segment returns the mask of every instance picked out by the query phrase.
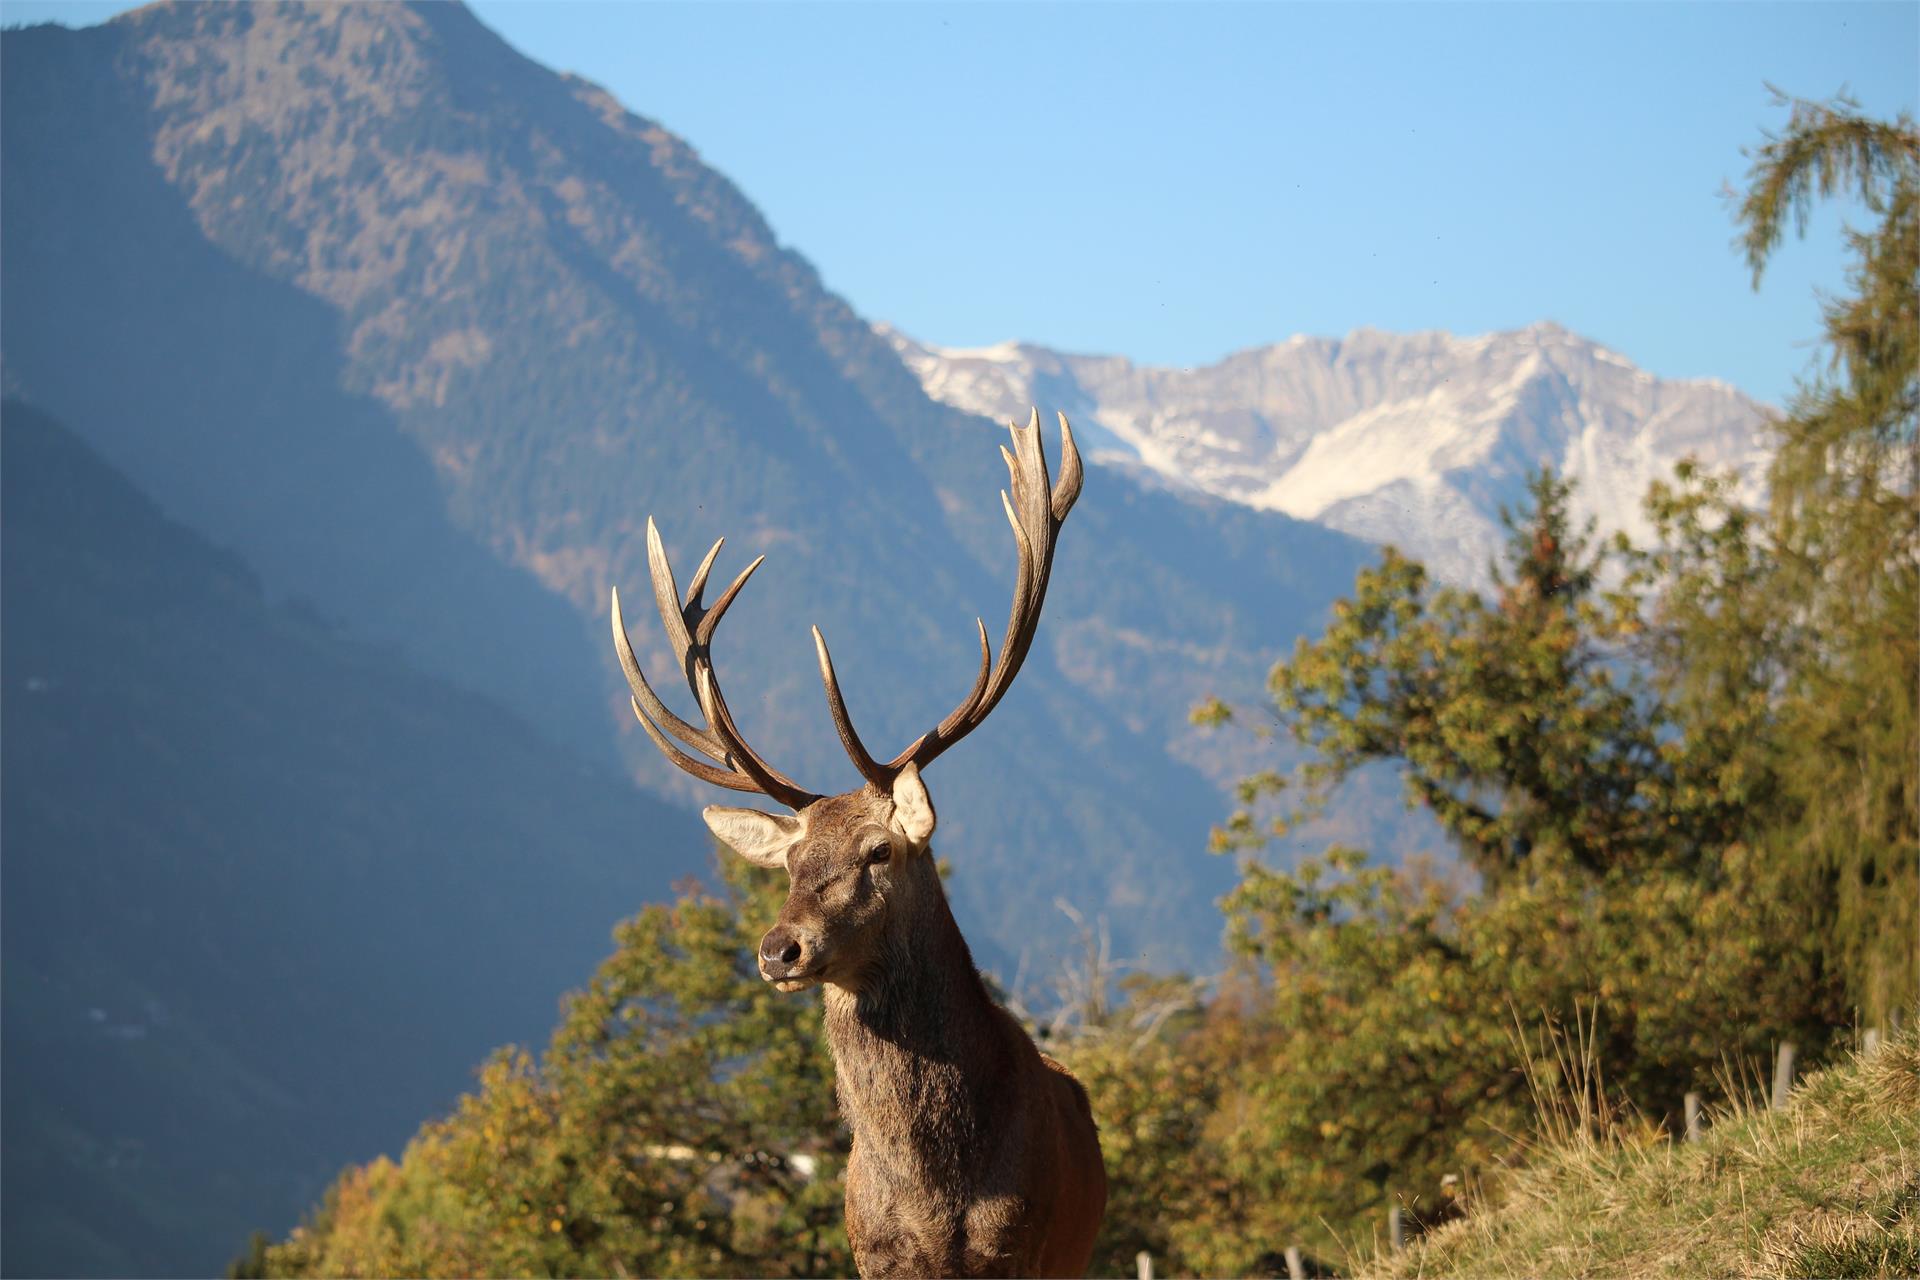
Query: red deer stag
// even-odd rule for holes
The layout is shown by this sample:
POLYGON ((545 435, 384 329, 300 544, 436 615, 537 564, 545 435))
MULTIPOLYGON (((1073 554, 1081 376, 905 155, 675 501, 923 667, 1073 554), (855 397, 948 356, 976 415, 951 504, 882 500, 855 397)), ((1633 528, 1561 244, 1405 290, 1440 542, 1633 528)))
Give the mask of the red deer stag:
POLYGON ((1011 613, 997 663, 980 623, 980 666, 971 691, 947 717, 886 764, 869 755, 849 718, 827 647, 817 627, 812 631, 829 708, 843 746, 867 782, 857 790, 827 797, 804 790, 748 746, 732 718, 711 664, 711 642, 718 623, 762 558, 754 560, 710 607, 701 599, 721 541, 704 557, 682 601, 656 528, 648 521, 648 548, 654 592, 668 639, 699 703, 705 727, 680 720, 652 691, 632 651, 615 591, 612 602, 612 633, 640 721, 657 747, 679 768, 716 786, 767 795, 793 815, 714 805, 703 816, 719 839, 757 866, 785 869, 792 885, 785 906, 758 946, 759 972, 782 992, 822 985, 840 1106, 853 1134, 846 1183, 846 1226, 862 1276, 1073 1276, 1086 1271, 1105 1204, 1107 1182, 1086 1092, 988 994, 946 900, 929 845, 936 815, 920 772, 986 718, 1012 683, 1035 636, 1058 530, 1080 492, 1083 469, 1063 414, 1060 482, 1051 488, 1036 411, 1026 429, 1012 428, 1011 495, 1001 494, 1019 553, 1011 613))

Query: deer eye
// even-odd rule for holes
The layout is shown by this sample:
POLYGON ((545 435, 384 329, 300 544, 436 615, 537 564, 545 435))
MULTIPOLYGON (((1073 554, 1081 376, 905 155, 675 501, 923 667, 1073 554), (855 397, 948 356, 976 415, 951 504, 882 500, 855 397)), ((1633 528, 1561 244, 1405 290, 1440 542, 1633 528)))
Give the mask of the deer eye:
POLYGON ((891 858, 891 843, 883 839, 871 847, 866 852, 866 861, 870 866, 887 862, 891 858))

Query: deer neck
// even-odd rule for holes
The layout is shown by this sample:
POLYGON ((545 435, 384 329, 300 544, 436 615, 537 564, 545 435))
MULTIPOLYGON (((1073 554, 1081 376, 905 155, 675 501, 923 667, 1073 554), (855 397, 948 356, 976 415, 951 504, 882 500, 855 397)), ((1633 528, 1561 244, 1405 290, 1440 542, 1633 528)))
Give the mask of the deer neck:
POLYGON ((892 1166, 897 1175, 940 1181, 952 1178, 980 1133, 991 1132, 993 1111, 1005 1104, 1013 1065, 1005 1034, 1006 1016, 992 1003, 951 912, 929 854, 915 860, 916 882, 901 909, 891 912, 873 964, 857 986, 826 984, 826 1026, 842 1110, 865 1157, 892 1166))

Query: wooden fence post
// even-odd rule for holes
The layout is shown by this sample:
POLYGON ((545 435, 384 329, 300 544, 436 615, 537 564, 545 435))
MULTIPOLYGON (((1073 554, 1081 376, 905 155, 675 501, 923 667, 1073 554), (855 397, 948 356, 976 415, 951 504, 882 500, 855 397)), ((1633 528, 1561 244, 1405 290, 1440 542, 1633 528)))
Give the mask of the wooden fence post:
POLYGON ((1870 1027, 1864 1031, 1862 1041, 1862 1051, 1864 1055, 1871 1056, 1877 1052, 1881 1043, 1881 1030, 1877 1027, 1870 1027))
POLYGON ((1701 1133, 1701 1095, 1697 1092, 1689 1092, 1684 1095, 1685 1137, 1689 1143, 1700 1141, 1701 1133))
POLYGON ((1783 1109, 1787 1104, 1794 1077, 1795 1044, 1784 1040, 1778 1047, 1772 1088, 1771 1109, 1783 1109))
POLYGON ((1389 1247, 1396 1252, 1402 1250, 1405 1245, 1405 1236, 1402 1208, 1397 1203, 1390 1206, 1388 1215, 1389 1247))
POLYGON ((1136 1253, 1136 1263, 1138 1280, 1154 1280, 1154 1275, 1151 1254, 1143 1250, 1136 1253))
POLYGON ((1300 1249, 1296 1246, 1289 1246, 1285 1249, 1284 1254, 1289 1280, 1306 1280, 1306 1273, 1303 1259, 1300 1249))

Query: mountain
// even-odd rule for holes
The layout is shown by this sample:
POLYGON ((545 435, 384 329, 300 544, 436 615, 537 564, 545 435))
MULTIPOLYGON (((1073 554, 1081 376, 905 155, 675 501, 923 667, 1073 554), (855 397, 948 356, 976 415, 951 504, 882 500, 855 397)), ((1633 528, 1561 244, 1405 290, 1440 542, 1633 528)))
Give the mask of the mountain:
MULTIPOLYGON (((6 386, 56 414, 177 519, 245 560, 271 600, 296 599, 352 636, 505 705, 575 756, 618 760, 641 787, 682 804, 721 798, 663 763, 634 726, 606 633, 608 588, 646 599, 645 517, 656 516, 683 575, 715 536, 730 537, 720 571, 768 553, 717 645, 730 702, 752 742, 816 790, 853 785, 819 690, 807 624, 825 629, 864 736, 888 752, 943 717, 971 681, 976 613, 996 631, 1010 594, 1013 554, 995 493, 1004 482, 993 423, 930 400, 896 355, 690 146, 585 82, 523 59, 458 5, 155 5, 90 29, 26 28, 4 37, 0 332, 6 386)), ((1045 963, 1074 944, 1057 900, 1109 919, 1118 948, 1166 963, 1212 965, 1230 864, 1202 852, 1207 829, 1228 807, 1219 787, 1248 762, 1186 726, 1186 708, 1206 693, 1256 700, 1267 665, 1324 614, 1371 552, 1362 542, 1279 513, 1173 495, 1122 469, 1096 467, 1061 541, 1045 622, 1021 680, 987 725, 930 771, 960 919, 988 964, 1045 963)), ((671 701, 665 643, 636 608, 635 639, 671 701)), ((651 850, 661 874, 698 869, 705 845, 651 850)))
POLYGON ((1396 335, 1363 328, 1342 339, 1297 337, 1196 368, 1144 367, 1117 356, 1072 355, 1017 341, 973 349, 932 347, 882 325, 880 330, 934 398, 973 412, 1000 416, 1036 397, 1062 406, 1098 428, 1102 454, 1182 488, 1313 521, 1375 543, 1394 543, 1454 582, 1480 583, 1502 538, 1499 509, 1519 504, 1528 473, 1546 464, 1577 480, 1576 515, 1596 518, 1603 531, 1650 532, 1640 506, 1649 484, 1686 456, 1741 472, 1749 498, 1757 498, 1767 453, 1764 407, 1717 380, 1658 380, 1612 351, 1549 322, 1516 331, 1464 338, 1436 332, 1396 335))
POLYGON ((6 749, 0 760, 5 1037, 0 1037, 0 1184, 4 1193, 0 1272, 11 1275, 215 1275, 255 1227, 290 1228, 344 1163, 399 1148, 424 1116, 446 1110, 495 1046, 544 1038, 563 993, 606 953, 615 921, 666 890, 666 854, 703 846, 695 818, 636 792, 612 770, 561 751, 489 700, 426 676, 292 604, 273 604, 241 561, 173 521, 60 424, 11 399, 0 407, 0 571, 7 631, 0 669, 6 749))

